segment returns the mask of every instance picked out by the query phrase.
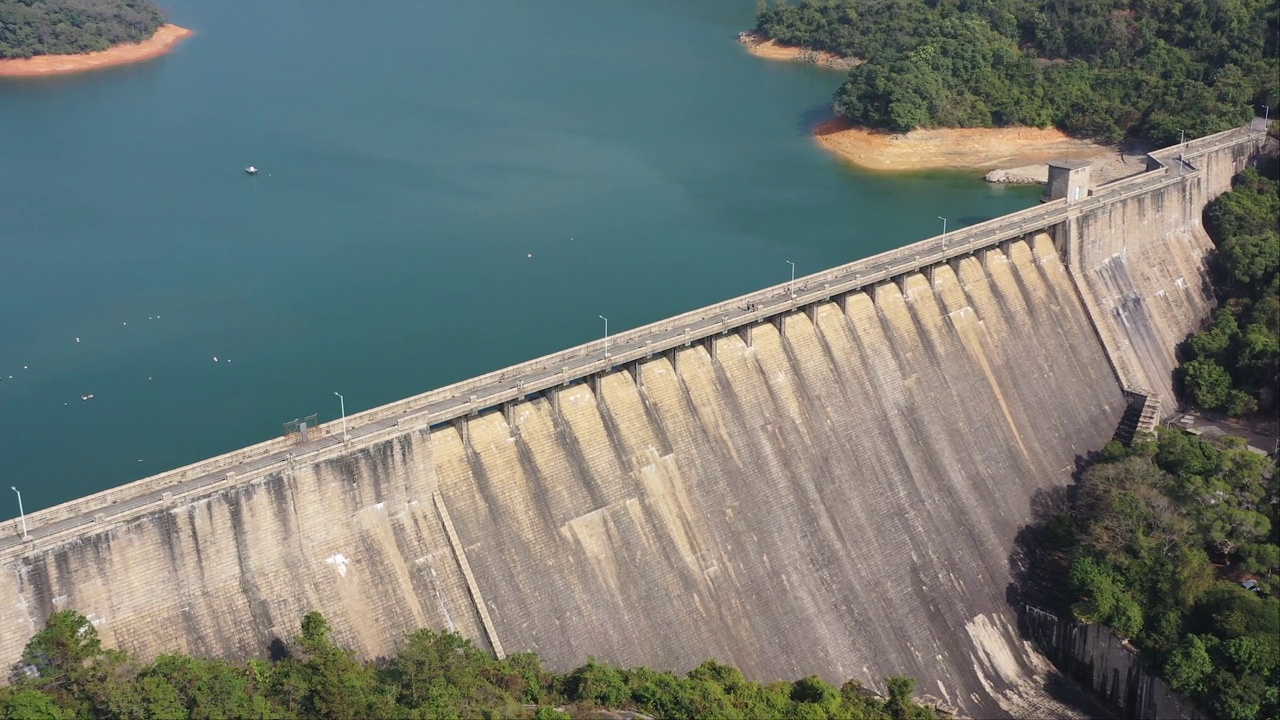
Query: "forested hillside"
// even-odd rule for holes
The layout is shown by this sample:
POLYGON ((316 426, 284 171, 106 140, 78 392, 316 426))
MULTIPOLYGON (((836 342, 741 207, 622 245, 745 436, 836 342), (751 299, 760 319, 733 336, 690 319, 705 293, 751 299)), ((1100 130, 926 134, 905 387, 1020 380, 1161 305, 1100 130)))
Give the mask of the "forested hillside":
POLYGON ((565 676, 548 672, 534 653, 520 653, 499 661, 456 634, 424 630, 407 635, 397 655, 369 664, 334 643, 327 620, 314 611, 303 618, 299 637, 280 647, 276 658, 239 663, 169 654, 151 663, 139 662, 123 652, 102 649, 94 624, 72 610, 55 613, 27 645, 22 661, 13 669, 12 684, 0 688, 0 717, 29 719, 256 718, 406 719, 499 718, 546 720, 599 717, 597 709, 634 709, 654 718, 770 719, 931 720, 935 712, 910 701, 915 681, 900 677, 887 678, 889 697, 881 700, 852 680, 838 689, 816 677, 764 685, 746 680, 737 669, 708 660, 684 676, 642 668, 624 669, 591 661, 565 676))
POLYGON ((903 131, 921 127, 1055 126, 1074 134, 1116 141, 1130 135, 1163 144, 1177 140, 1183 130, 1192 138, 1244 124, 1262 104, 1273 105, 1278 82, 1277 33, 1280 29, 1280 5, 1272 0, 819 0, 790 5, 780 0, 772 7, 760 0, 758 30, 776 41, 862 58, 834 97, 834 110, 859 125, 903 131))
POLYGON ((152 0, 0 0, 0 58, 23 58, 37 55, 74 54, 103 50, 115 44, 137 42, 151 37, 164 21, 163 14, 152 0))
POLYGON ((1274 417, 1280 390, 1280 192, 1276 163, 1272 161, 1260 169, 1250 169, 1237 177, 1233 190, 1218 197, 1206 208, 1205 225, 1217 245, 1211 269, 1219 305, 1208 328, 1194 335, 1188 343, 1189 360, 1178 371, 1186 398, 1203 409, 1225 411, 1232 415, 1245 415, 1261 409, 1274 417))

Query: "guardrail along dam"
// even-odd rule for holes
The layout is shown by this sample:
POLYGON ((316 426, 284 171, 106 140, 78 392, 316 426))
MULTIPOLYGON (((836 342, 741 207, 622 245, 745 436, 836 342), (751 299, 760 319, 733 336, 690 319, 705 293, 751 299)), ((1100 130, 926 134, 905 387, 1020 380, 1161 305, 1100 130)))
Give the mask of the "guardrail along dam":
POLYGON ((1211 308, 1201 267, 1211 243, 1199 225, 1203 208, 1263 148, 1263 133, 1240 129, 1151 154, 1146 173, 1076 193, 1086 169, 1061 170, 1062 197, 1034 208, 614 336, 562 352, 349 417, 349 442, 336 422, 313 429, 306 439, 281 438, 29 515, 27 541, 13 522, 0 542, 0 657, 11 664, 51 612, 71 607, 91 618, 106 642, 149 657, 168 650, 236 658, 264 655, 271 640, 296 636, 300 616, 315 608, 332 620, 338 641, 369 657, 390 652, 406 631, 424 627, 456 630, 500 654, 533 649, 560 671, 597 659, 683 670, 714 656, 764 681, 812 675, 877 683, 886 673, 915 676, 921 688, 976 716, 1046 714, 1046 665, 1019 636, 1007 596, 1012 546, 1037 489, 1068 484, 1075 459, 1109 440, 1133 396, 1158 397, 1170 408, 1173 348, 1211 308))

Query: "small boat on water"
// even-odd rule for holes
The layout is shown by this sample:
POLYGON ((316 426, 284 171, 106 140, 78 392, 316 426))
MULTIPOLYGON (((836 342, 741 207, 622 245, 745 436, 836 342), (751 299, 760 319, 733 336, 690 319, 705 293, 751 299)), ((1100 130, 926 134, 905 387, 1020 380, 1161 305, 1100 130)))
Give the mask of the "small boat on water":
POLYGON ((245 168, 245 172, 249 175, 255 175, 259 172, 257 168, 251 165, 245 168))

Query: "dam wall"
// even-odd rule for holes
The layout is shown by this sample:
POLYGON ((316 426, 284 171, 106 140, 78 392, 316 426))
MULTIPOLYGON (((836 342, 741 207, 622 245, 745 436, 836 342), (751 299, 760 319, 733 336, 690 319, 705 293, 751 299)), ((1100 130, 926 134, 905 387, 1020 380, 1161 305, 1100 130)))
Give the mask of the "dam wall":
POLYGON ((1032 606, 1024 606, 1023 621, 1036 646, 1065 674, 1091 689, 1114 709, 1118 716, 1138 720, 1157 720, 1165 718, 1178 718, 1182 720, 1209 720, 1198 707, 1169 688, 1168 684, 1141 663, 1136 649, 1104 625, 1079 623, 1073 620, 1066 620, 1032 606))
POLYGON ((215 490, 125 524, 115 525, 8 568, 17 575, 0 586, 0 605, 5 606, 4 637, 8 644, 38 628, 39 619, 61 609, 75 608, 96 624, 109 646, 126 647, 148 658, 168 650, 238 659, 265 655, 271 638, 294 638, 302 612, 321 608, 339 628, 343 641, 371 656, 391 649, 409 627, 429 627, 456 630, 487 646, 486 636, 423 473, 420 432, 402 436, 347 455, 321 456, 241 485, 215 490))
MULTIPOLYGON (((921 679, 921 688, 974 716, 1066 714, 1042 690, 1049 666, 1020 635, 1007 596, 1013 542, 1037 490, 1067 484, 1078 458, 1109 439, 1127 403, 1128 374, 1145 372, 1146 355, 1134 352, 1100 296, 1079 280, 1091 232, 1123 232, 1130 245, 1160 246, 1097 217, 1143 223, 1150 195, 1189 183, 1162 169, 1074 204, 1051 203, 623 333, 588 344, 349 417, 349 441, 330 423, 302 444, 281 438, 27 516, 31 538, 0 537, 0 657, 9 664, 52 611, 72 607, 92 619, 106 643, 150 657, 168 650, 236 658, 265 655, 273 642, 294 637, 302 614, 317 609, 330 618, 337 640, 369 658, 393 652, 404 633, 422 627, 457 630, 497 654, 537 650, 551 667, 566 671, 593 655, 602 660, 685 670, 711 656, 739 666, 755 680, 819 675, 835 681, 903 673, 921 679)), ((1231 155, 1253 138, 1235 138, 1216 151, 1231 155)), ((1179 314, 1155 315, 1172 334, 1179 314)), ((1133 292, 1159 292, 1139 275, 1133 292)), ((1188 311, 1183 335, 1200 319, 1188 311)))
POLYGON ((1199 329, 1213 308, 1214 299, 1204 260, 1214 246, 1202 225, 1203 208, 1231 186, 1232 178, 1255 160, 1265 142, 1265 135, 1254 129, 1238 129, 1149 154, 1152 171, 1097 188, 1090 199, 1074 206, 1070 218, 1058 228, 1061 245, 1069 249, 1068 264, 1125 388, 1158 394, 1165 417, 1176 413, 1173 373, 1177 366, 1176 348, 1189 334, 1199 329), (1126 202, 1106 202, 1109 196, 1138 191, 1126 202))
MULTIPOLYGON (((513 425, 499 412, 467 422, 474 458, 438 476, 481 586, 508 596, 489 608, 505 647, 534 648, 555 665, 573 664, 589 653, 612 661, 689 668, 710 655, 738 665, 752 678, 800 677, 814 672, 834 680, 901 672, 923 679, 921 689, 975 714, 1045 714, 1033 681, 1043 670, 1003 611, 1011 541, 1028 512, 1026 492, 1063 483, 1077 457, 1108 438, 1125 404, 1047 236, 989 256, 987 270, 974 257, 925 276, 825 303, 754 330, 751 346, 734 334, 639 365, 639 376, 619 371, 519 408, 513 425), (1059 397, 1065 383, 1076 389, 1069 403, 1059 397)), ((461 439, 451 429, 442 441, 458 449, 461 439)))

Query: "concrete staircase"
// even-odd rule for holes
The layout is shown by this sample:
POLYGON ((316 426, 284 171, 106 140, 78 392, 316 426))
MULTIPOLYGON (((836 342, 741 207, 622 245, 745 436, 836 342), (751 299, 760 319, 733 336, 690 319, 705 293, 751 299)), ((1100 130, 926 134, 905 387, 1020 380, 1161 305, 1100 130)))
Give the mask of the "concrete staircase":
POLYGON ((1113 438, 1130 445, 1140 433, 1154 433, 1161 420, 1161 402, 1159 394, 1141 390, 1126 389, 1125 393, 1130 402, 1113 438))

